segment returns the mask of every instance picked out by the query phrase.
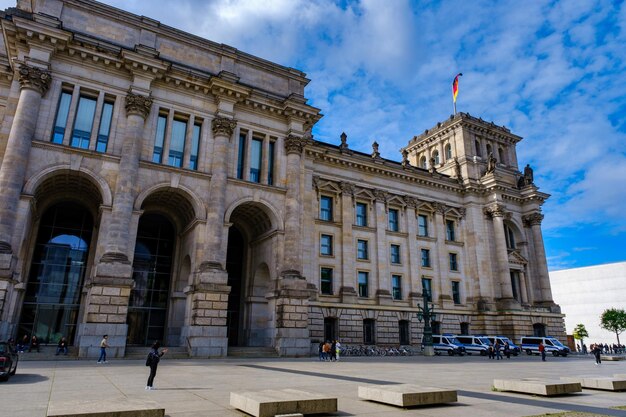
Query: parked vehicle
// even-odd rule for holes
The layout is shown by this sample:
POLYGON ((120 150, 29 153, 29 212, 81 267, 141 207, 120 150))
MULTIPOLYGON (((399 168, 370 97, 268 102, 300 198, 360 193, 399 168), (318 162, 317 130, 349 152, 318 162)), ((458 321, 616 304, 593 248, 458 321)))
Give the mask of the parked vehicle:
POLYGON ((474 354, 478 354, 482 356, 486 356, 488 352, 490 341, 485 337, 478 336, 472 335, 456 335, 456 339, 462 343, 468 355, 474 354))
POLYGON ((526 352, 528 355, 535 354, 539 354, 539 344, 541 343, 544 345, 546 354, 550 353, 554 356, 561 356, 566 357, 570 353, 570 349, 562 344, 557 338, 547 336, 543 337, 527 336, 521 338, 520 342, 522 350, 526 352))
POLYGON ((19 359, 17 352, 9 343, 5 342, 0 342, 0 380, 7 381, 9 377, 15 374, 17 367, 19 359))
POLYGON ((457 355, 462 356, 465 354, 465 347, 452 335, 433 335, 433 345, 435 354, 439 355, 445 353, 451 356, 457 355))
POLYGON ((510 353, 515 356, 516 356, 521 353, 521 348, 513 343, 508 337, 502 336, 485 336, 489 341, 489 342, 495 346, 496 341, 499 342, 500 346, 501 346, 501 350, 504 350, 504 345, 507 341, 509 343, 510 353))

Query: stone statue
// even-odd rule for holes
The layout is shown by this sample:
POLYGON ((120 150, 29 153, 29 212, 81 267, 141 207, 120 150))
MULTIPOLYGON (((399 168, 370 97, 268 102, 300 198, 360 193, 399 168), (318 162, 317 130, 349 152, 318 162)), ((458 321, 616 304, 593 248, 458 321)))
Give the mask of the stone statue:
POLYGON ((429 166, 428 168, 431 173, 435 172, 435 168, 436 162, 435 158, 431 156, 429 159, 429 166))
POLYGON ((533 170, 528 163, 524 169, 524 183, 525 185, 529 185, 533 184, 534 179, 533 174, 533 170))
POLYGON ((410 163, 408 159, 408 151, 405 149, 403 149, 402 152, 402 166, 406 168, 406 167, 410 167, 410 163))
POLYGON ((487 168, 486 173, 491 173, 495 171, 497 161, 492 152, 490 152, 488 158, 487 164, 487 168))
POLYGON ((379 145, 375 140, 372 145, 373 152, 371 153, 372 158, 380 158, 380 154, 378 150, 379 149, 379 145))
POLYGON ((459 162, 457 157, 454 157, 455 169, 455 174, 458 181, 462 181, 462 175, 461 166, 459 162))

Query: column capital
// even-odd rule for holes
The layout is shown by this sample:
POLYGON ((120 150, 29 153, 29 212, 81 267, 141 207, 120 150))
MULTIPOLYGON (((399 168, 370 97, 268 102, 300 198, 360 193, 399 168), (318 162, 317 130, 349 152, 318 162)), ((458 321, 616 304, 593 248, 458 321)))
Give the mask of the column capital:
POLYGON ((419 206, 420 202, 418 198, 406 195, 402 197, 405 203, 406 203, 408 207, 415 209, 417 209, 419 206))
POLYGON ((214 136, 225 136, 229 138, 231 137, 237 125, 237 121, 236 120, 224 117, 216 117, 211 121, 212 131, 214 136))
POLYGON ((51 76, 50 72, 47 70, 30 66, 22 63, 19 68, 19 81, 22 89, 31 89, 39 92, 41 96, 45 95, 50 86, 51 76))
POLYGON ((505 207, 505 206, 499 203, 495 203, 489 206, 488 206, 483 209, 483 213, 487 216, 494 218, 495 217, 504 217, 506 212, 505 207))
POLYGON ((145 120, 149 114, 152 106, 153 100, 151 96, 147 96, 131 93, 129 91, 125 99, 125 107, 127 116, 132 115, 138 115, 145 120))
POLYGON ((301 154, 308 141, 306 138, 292 135, 288 135, 285 139, 284 143, 287 154, 294 153, 301 154))
POLYGON ((444 217, 447 211, 447 207, 444 203, 434 202, 432 205, 436 213, 440 214, 444 217))
POLYGON ((541 225, 541 223, 544 217, 544 215, 539 212, 535 212, 528 215, 523 216, 522 219, 525 226, 529 227, 537 225, 541 225))
POLYGON ((389 193, 383 190, 377 189, 373 189, 373 193, 377 202, 386 203, 389 197, 389 193))
POLYGON ((353 196, 355 192, 356 188, 355 184, 348 182, 343 181, 339 183, 342 194, 353 196))

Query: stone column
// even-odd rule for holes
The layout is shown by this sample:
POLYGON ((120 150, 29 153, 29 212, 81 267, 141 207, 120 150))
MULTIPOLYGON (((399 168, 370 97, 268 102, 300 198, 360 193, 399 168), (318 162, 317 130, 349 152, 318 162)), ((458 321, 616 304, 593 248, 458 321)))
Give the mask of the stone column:
POLYGON ((537 212, 523 216, 524 225, 531 228, 533 242, 535 269, 537 272, 539 283, 541 290, 542 303, 550 306, 555 304, 554 303, 552 296, 547 265, 547 261, 545 251, 541 228, 541 223, 544 217, 541 213, 537 212))
POLYGON ((388 224, 387 213, 387 200, 388 196, 386 192, 381 190, 374 190, 375 198, 376 230, 376 249, 377 253, 376 257, 377 273, 378 277, 377 282, 376 296, 380 305, 391 305, 393 302, 390 290, 391 287, 388 264, 390 256, 390 248, 387 241, 386 232, 388 224))
POLYGON ((85 300, 86 320, 80 325, 78 346, 80 357, 93 357, 99 354, 99 342, 103 334, 109 334, 109 354, 113 357, 121 357, 125 355, 128 305, 133 284, 131 258, 130 250, 134 247, 133 219, 133 207, 137 192, 136 186, 145 120, 149 114, 153 101, 151 97, 129 92, 125 99, 125 105, 127 120, 111 212, 107 225, 104 221, 100 231, 104 238, 104 252, 95 268, 94 276, 85 286, 87 293, 85 300))
POLYGON ((524 271, 520 270, 519 273, 520 284, 521 302, 524 305, 528 305, 528 291, 526 281, 526 277, 524 271))
POLYGON ((355 184, 347 182, 341 182, 340 185, 342 192, 342 202, 341 206, 342 212, 342 243, 341 247, 342 255, 342 278, 340 290, 341 299, 343 303, 356 303, 357 297, 355 286, 355 263, 353 235, 354 211, 353 199, 355 190, 355 184))
POLYGON ((494 236, 496 251, 496 280, 499 281, 501 290, 499 307, 504 308, 512 308, 517 302, 513 297, 508 258, 508 254, 505 237, 504 224, 504 220, 505 210, 503 205, 496 203, 485 208, 485 214, 490 215, 493 221, 494 236))
POLYGON ((18 206, 28 163, 31 144, 38 118, 41 101, 50 86, 51 77, 48 70, 21 64, 17 73, 21 89, 13 121, 8 138, 5 152, 0 169, 0 219, 0 277, 12 277, 12 257, 19 249, 12 246, 14 227, 16 220, 18 206))

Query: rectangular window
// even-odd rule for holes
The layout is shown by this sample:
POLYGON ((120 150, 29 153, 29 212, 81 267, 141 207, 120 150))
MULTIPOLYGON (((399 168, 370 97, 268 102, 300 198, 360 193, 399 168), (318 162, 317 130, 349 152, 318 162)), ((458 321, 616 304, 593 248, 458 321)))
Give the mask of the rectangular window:
POLYGON ((460 291, 460 282, 456 281, 452 281, 452 292, 453 300, 454 304, 461 304, 460 291))
POLYGON ((71 146, 76 148, 89 149, 89 142, 92 130, 96 105, 96 100, 85 96, 80 96, 74 124, 74 129, 72 133, 71 146))
POLYGON ((269 151, 268 160, 268 185, 273 185, 274 183, 274 171, 275 149, 275 142, 271 140, 269 144, 269 148, 268 153, 269 151))
POLYGON ((455 222, 451 220, 446 220, 446 239, 449 241, 455 241, 455 222))
POLYGON ((364 344, 369 345, 373 345, 376 343, 375 338, 375 320, 373 319, 364 319, 363 322, 363 326, 364 344))
POLYGON ((399 323, 399 341, 401 345, 410 345, 410 325, 408 320, 400 320, 399 323))
POLYGON ((262 140, 253 137, 251 145, 250 166, 250 172, 249 179, 250 181, 259 183, 260 179, 262 160, 262 140))
POLYGON ((167 125, 167 115, 159 115, 157 122, 157 126, 154 147, 152 161, 156 163, 161 163, 162 161, 163 148, 165 136, 167 125))
POLYGON ((364 260, 365 260, 369 259, 368 254, 368 242, 365 240, 357 240, 357 259, 364 260))
POLYGON ((422 292, 426 294, 428 302, 432 302, 432 280, 429 278, 422 278, 422 292))
POLYGON ((363 203, 356 203, 356 225, 366 227, 368 223, 367 222, 367 204, 363 203))
POLYGON ((332 235, 330 235, 322 234, 320 238, 320 254, 326 256, 332 256, 333 254, 333 241, 332 243, 333 238, 332 235))
POLYGON ((246 148, 246 134, 241 132, 239 139, 238 155, 237 170, 237 179, 243 179, 244 169, 245 156, 246 148))
POLYGON ((449 253, 449 262, 450 270, 453 271, 458 271, 457 256, 457 254, 455 253, 449 253))
POLYGON ((420 215, 422 214, 418 215, 418 235, 421 236, 428 236, 428 217, 425 215, 420 215))
POLYGON ((362 271, 358 272, 358 285, 359 297, 367 298, 368 296, 368 272, 365 272, 362 271))
POLYGON ((428 249, 421 249, 421 266, 429 268, 431 266, 430 257, 430 250, 428 249))
POLYGON ((333 202, 331 197, 327 196, 321 196, 320 201, 320 220, 327 221, 332 221, 333 217, 332 215, 333 207, 333 202))
POLYGON ((401 300, 402 298, 401 277, 400 275, 392 275, 392 296, 394 300, 401 300))
POLYGON ((52 143, 62 144, 65 131, 67 123, 72 96, 71 92, 67 92, 63 91, 61 95, 57 111, 57 114, 53 131, 52 143))
POLYGON ((199 146, 201 134, 201 123, 195 123, 193 127, 191 148, 190 153, 190 163, 189 168, 193 170, 197 170, 198 166, 199 146))
POLYGON ((327 295, 333 295, 333 268, 322 268, 320 273, 321 277, 321 293, 327 295))
POLYGON ((176 167, 182 167, 183 157, 184 153, 185 139, 187 127, 187 122, 179 120, 174 120, 173 122, 171 136, 168 160, 168 165, 176 167))
POLYGON ((388 226, 390 231, 398 232, 399 230, 399 213, 397 209, 389 209, 388 217, 388 221, 389 225, 388 226))
POLYGON ((400 246, 393 243, 390 247, 390 259, 392 264, 400 264, 400 246))
POLYGON ((96 147, 96 151, 104 153, 107 148, 109 137, 112 118, 113 108, 113 102, 105 102, 102 109, 100 124, 97 137, 96 147))

